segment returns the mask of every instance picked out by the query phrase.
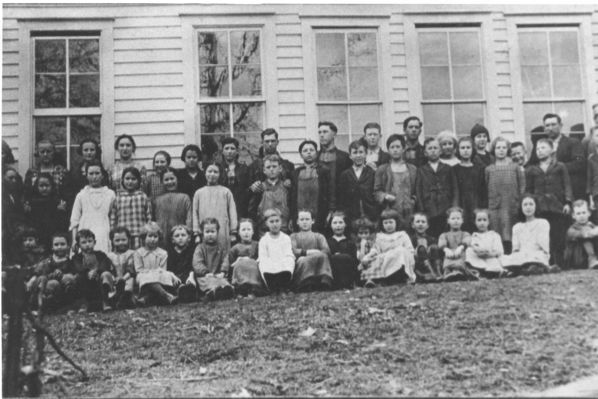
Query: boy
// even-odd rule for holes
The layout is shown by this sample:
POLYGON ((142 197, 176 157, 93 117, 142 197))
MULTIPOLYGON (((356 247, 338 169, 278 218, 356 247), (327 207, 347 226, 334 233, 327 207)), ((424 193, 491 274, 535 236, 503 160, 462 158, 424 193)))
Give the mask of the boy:
POLYGON ((427 215, 420 212, 414 214, 411 226, 412 230, 410 237, 412 244, 415 249, 415 271, 418 282, 436 282, 441 280, 443 275, 442 268, 442 255, 437 245, 437 239, 427 234, 427 231, 429 227, 427 215))
POLYGON ((518 165, 524 170, 526 162, 526 151, 525 146, 523 142, 518 141, 511 144, 511 160, 518 165))
POLYGON ((111 272, 113 266, 109 258, 104 252, 94 250, 96 242, 95 235, 91 230, 86 229, 82 229, 77 232, 76 237, 77 244, 81 252, 73 256, 72 261, 77 274, 76 283, 78 290, 82 293, 84 301, 78 312, 94 311, 100 308, 104 311, 108 311, 112 309, 108 302, 108 294, 113 290, 114 284, 114 278, 111 272))
POLYGON ((290 207, 289 198, 290 200, 289 190, 281 179, 283 171, 280 157, 274 153, 263 157, 263 172, 266 178, 262 183, 262 191, 253 193, 249 202, 249 216, 258 223, 258 230, 260 237, 268 231, 265 221, 264 214, 267 209, 278 209, 281 214, 282 231, 288 233, 290 228, 289 225, 290 207))
POLYGON ((70 247, 68 240, 68 234, 64 233, 54 233, 51 238, 51 249, 52 255, 45 259, 35 266, 35 274, 38 276, 32 278, 27 285, 28 290, 31 294, 32 305, 49 310, 55 310, 62 305, 71 303, 75 301, 77 296, 75 284, 75 278, 76 272, 73 264, 69 256, 70 247))
POLYGON ((586 200, 578 200, 573 203, 573 218, 575 222, 568 230, 566 236, 566 246, 564 258, 564 269, 579 269, 583 268, 598 269, 598 258, 596 255, 596 247, 598 235, 598 229, 589 219, 590 214, 586 200))
POLYGON ((363 140, 357 140, 350 143, 349 147, 350 157, 353 163, 352 167, 342 172, 339 179, 338 191, 339 193, 337 204, 339 210, 343 211, 349 220, 352 221, 362 216, 366 216, 371 220, 376 220, 378 211, 374 196, 374 190, 375 172, 371 167, 365 164, 366 160, 366 148, 363 140))
POLYGON ((475 149, 474 154, 474 161, 480 162, 485 166, 491 165, 494 161, 494 156, 487 151, 487 147, 489 140, 489 133, 487 129, 483 125, 479 124, 475 124, 471 130, 471 137, 474 142, 475 149))
POLYGON ((203 240, 196 248, 193 257, 193 264, 194 274, 201 294, 204 294, 209 300, 228 299, 234 297, 234 290, 231 284, 227 281, 229 272, 228 254, 225 249, 220 246, 217 239, 220 226, 218 220, 214 218, 205 218, 200 224, 203 240))
POLYGON ((550 225, 550 249, 553 264, 562 265, 566 229, 570 225, 568 216, 571 212, 571 205, 573 197, 569 174, 564 164, 556 161, 552 155, 554 145, 550 139, 540 138, 536 145, 536 153, 539 163, 530 165, 525 169, 526 192, 536 195, 537 199, 537 212, 539 216, 546 219, 550 225))
POLYGON ((18 252, 17 261, 16 263, 26 270, 26 277, 30 277, 33 271, 31 267, 38 263, 46 256, 46 252, 44 246, 39 243, 39 234, 34 228, 26 227, 17 233, 16 237, 21 250, 18 252))
POLYGON ((439 161, 440 151, 439 142, 434 138, 427 138, 424 143, 424 150, 428 162, 417 170, 416 184, 416 195, 419 211, 426 213, 429 218, 429 232, 432 236, 437 237, 444 231, 446 223, 446 211, 451 207, 455 206, 459 203, 458 192, 458 187, 455 174, 451 167, 439 161))
POLYGON ((134 261, 134 250, 130 249, 130 245, 132 241, 132 237, 128 229, 124 227, 118 227, 110 232, 110 238, 114 251, 107 254, 113 266, 116 273, 116 281, 115 285, 116 291, 112 299, 117 308, 126 308, 133 307, 133 297, 135 270, 134 261))

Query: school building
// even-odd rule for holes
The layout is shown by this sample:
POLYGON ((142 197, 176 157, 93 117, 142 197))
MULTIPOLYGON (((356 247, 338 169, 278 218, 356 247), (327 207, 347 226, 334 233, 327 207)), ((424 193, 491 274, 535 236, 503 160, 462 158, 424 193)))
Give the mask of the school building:
POLYGON ((272 127, 279 131, 281 155, 298 163, 297 145, 305 138, 317 139, 317 121, 330 120, 339 126, 338 146, 345 149, 350 140, 360 137, 365 122, 379 121, 384 136, 402 132, 402 120, 413 114, 424 120, 424 135, 434 135, 445 128, 466 136, 475 123, 483 123, 492 134, 528 142, 546 112, 560 113, 566 133, 582 136, 592 124, 592 105, 598 99, 598 5, 450 5, 264 4, 242 5, 203 4, 3 4, 2 136, 14 151, 21 173, 34 163, 35 142, 47 137, 57 144, 71 166, 78 161, 77 142, 89 135, 101 141, 103 162, 109 168, 115 155, 113 138, 127 132, 137 140, 136 157, 149 165, 156 150, 167 150, 181 167, 178 157, 184 144, 216 142, 222 136, 235 136, 241 143, 244 160, 258 149, 261 129, 272 127))

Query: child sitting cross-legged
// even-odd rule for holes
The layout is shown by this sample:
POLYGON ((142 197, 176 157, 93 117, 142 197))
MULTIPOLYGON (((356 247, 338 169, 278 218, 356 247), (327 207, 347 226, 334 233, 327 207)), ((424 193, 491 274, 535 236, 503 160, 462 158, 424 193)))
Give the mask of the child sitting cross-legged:
POLYGON ((114 283, 114 277, 111 271, 113 266, 107 255, 101 251, 95 250, 96 241, 95 235, 91 230, 85 229, 80 229, 76 235, 77 245, 80 250, 78 254, 74 255, 72 259, 73 265, 77 275, 76 279, 77 289, 82 295, 83 302, 79 309, 79 312, 103 310, 107 311, 112 309, 109 303, 109 293, 113 291, 114 283))
POLYGON ((437 239, 426 233, 429 227, 427 215, 420 212, 413 214, 412 226, 412 232, 410 236, 412 244, 415 249, 415 273, 417 277, 417 282, 436 282, 441 280, 443 275, 442 270, 442 255, 437 244, 437 239))
POLYGON ((196 247, 195 243, 193 242, 191 229, 188 226, 180 224, 173 227, 170 232, 170 238, 171 244, 168 248, 167 270, 173 273, 181 282, 177 287, 177 295, 180 302, 192 302, 198 300, 198 294, 193 267, 193 257, 196 247))
POLYGON ((144 306, 151 303, 160 304, 175 304, 178 298, 172 294, 175 284, 180 283, 179 279, 172 273, 167 270, 167 252, 158 246, 162 234, 161 230, 156 222, 149 222, 141 228, 139 236, 142 242, 142 246, 135 251, 134 258, 134 262, 137 282, 140 290, 140 296, 137 301, 139 305, 144 306))
POLYGON ((358 264, 357 255, 357 249, 355 243, 346 234, 346 217, 344 212, 337 211, 332 214, 330 225, 333 235, 328 240, 328 245, 330 249, 330 262, 333 278, 333 289, 348 288, 352 288, 358 280, 358 273, 357 268, 358 264))
POLYGON ((331 253, 326 240, 322 234, 313 232, 312 229, 314 222, 311 211, 307 210, 299 210, 297 217, 297 224, 300 230, 299 232, 291 234, 291 239, 293 251, 296 258, 296 266, 293 278, 294 290, 304 292, 316 290, 325 290, 330 288, 332 284, 332 272, 328 256, 331 253))
POLYGON ((258 258, 258 242, 251 240, 254 234, 253 221, 250 219, 240 219, 239 226, 239 233, 240 241, 232 247, 229 253, 229 260, 232 270, 232 282, 238 294, 250 297, 264 295, 266 292, 266 288, 260 274, 257 258, 258 258))
POLYGON ((585 268, 594 269, 598 269, 598 260, 596 253, 598 238, 598 228, 593 223, 589 221, 590 213, 586 200, 578 200, 573 203, 573 215, 574 223, 568 230, 566 236, 566 245, 564 257, 564 267, 567 269, 580 269, 585 268))
POLYGON ((477 209, 474 211, 475 219, 475 224, 478 231, 472 234, 471 245, 466 251, 465 255, 466 263, 481 273, 482 277, 497 277, 505 275, 505 269, 502 268, 501 259, 504 253, 503 247, 500 235, 496 232, 489 229, 489 211, 484 209, 477 209))
POLYGON ((218 240, 220 225, 217 219, 209 217, 202 220, 199 225, 202 237, 202 243, 198 245, 195 250, 192 263, 197 283, 200 293, 204 295, 210 300, 228 299, 234 297, 234 290, 232 285, 228 281, 229 266, 227 249, 218 240))
POLYGON ((452 207, 447 212, 447 223, 449 227, 449 231, 441 234, 438 241, 438 247, 444 252, 443 271, 443 277, 444 281, 476 280, 479 278, 477 273, 467 268, 465 261, 465 253, 466 249, 470 244, 471 237, 469 233, 461 230, 464 221, 462 208, 452 207))
POLYGON ((393 209, 387 209, 382 212, 380 216, 380 226, 382 230, 376 235, 376 239, 373 247, 361 260, 361 278, 365 283, 365 287, 370 288, 374 287, 379 283, 389 284, 399 280, 405 280, 405 275, 410 282, 414 283, 416 279, 414 268, 414 250, 410 239, 405 231, 397 231, 400 225, 398 212, 393 209))
POLYGON ((129 231, 126 227, 118 227, 110 232, 110 238, 113 251, 107 254, 114 268, 116 280, 115 285, 115 292, 113 294, 112 302, 118 309, 134 307, 134 294, 133 296, 135 278, 134 251, 130 247, 132 241, 132 237, 129 231))

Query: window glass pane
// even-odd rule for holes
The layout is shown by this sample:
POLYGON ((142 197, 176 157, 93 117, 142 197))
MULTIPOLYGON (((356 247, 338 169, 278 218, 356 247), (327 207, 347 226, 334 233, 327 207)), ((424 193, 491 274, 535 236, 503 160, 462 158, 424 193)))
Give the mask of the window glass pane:
POLYGON ((83 75, 70 75, 69 100, 69 107, 99 107, 99 91, 100 79, 99 74, 87 74, 83 75))
POLYGON ((468 136, 471 129, 476 123, 484 125, 484 111, 483 104, 478 103, 476 104, 455 104, 455 114, 456 134, 459 136, 468 136))
MULTIPOLYGON (((338 134, 335 138, 335 146, 340 149, 344 151, 348 151, 348 147, 351 141, 356 139, 356 135, 353 135, 353 139, 350 135, 346 134, 338 134)), ((318 144, 318 149, 319 147, 319 142, 318 144)))
POLYGON ((348 56, 349 60, 349 66, 377 66, 377 56, 376 33, 348 33, 347 36, 348 56))
POLYGON ((454 99, 479 99, 483 98, 481 67, 477 66, 459 66, 452 68, 453 78, 453 95, 454 99))
MULTIPOLYGON (((367 122, 380 122, 380 105, 351 105, 350 108, 351 130, 351 139, 355 140, 363 135, 363 128, 367 122)), ((343 147, 343 150, 346 150, 346 147, 343 147)))
POLYGON ((350 100, 374 100, 378 99, 378 84, 377 67, 352 67, 349 69, 350 83, 350 100))
POLYGON ((201 133, 230 133, 230 104, 204 104, 200 106, 201 133))
POLYGON ((234 133, 253 132, 260 132, 263 130, 264 108, 262 103, 235 103, 233 106, 233 121, 234 133))
POLYGON ((260 50, 259 31, 232 31, 230 32, 232 64, 260 64, 260 50))
POLYGON ((316 56, 317 66, 345 66, 345 56, 344 33, 318 33, 316 36, 316 56))
POLYGON ((577 38, 577 32, 573 31, 554 31, 549 33, 550 42, 551 60, 553 64, 579 64, 579 58, 577 38))
POLYGON ((346 105, 319 105, 318 108, 319 121, 329 121, 333 122, 337 126, 339 134, 348 134, 348 110, 346 105))
POLYGON ((70 120, 71 137, 70 160, 70 168, 78 166, 82 160, 82 157, 77 152, 81 141, 89 138, 93 139, 100 144, 100 125, 101 117, 99 116, 91 116, 71 117, 70 120))
POLYGON ((550 103, 524 103, 523 106, 524 115, 525 129, 526 134, 530 133, 535 130, 544 131, 543 125, 542 118, 546 113, 552 112, 552 107, 550 103))
POLYGON ((66 72, 66 64, 65 49, 66 41, 63 39, 55 39, 51 40, 37 39, 35 41, 35 69, 36 73, 45 72, 59 72, 63 73, 66 72))
POLYGON ((421 32, 418 34, 421 65, 448 65, 448 54, 447 35, 443 32, 438 33, 432 32, 421 32))
POLYGON ((547 38, 545 32, 519 32, 518 36, 519 38, 519 45, 521 61, 521 65, 548 65, 548 55, 547 38))
POLYGON ((234 65, 232 71, 232 86, 233 96, 261 96, 261 69, 259 65, 234 65))
POLYGON ((212 67, 200 67, 199 71, 200 75, 200 97, 228 97, 229 95, 228 67, 224 66, 212 67))
POLYGON ((480 65, 480 60, 478 34, 477 32, 451 32, 450 34, 451 63, 454 65, 480 65))
POLYGON ((553 66, 553 79, 554 97, 582 97, 581 88, 581 84, 580 69, 578 65, 571 66, 553 66))
POLYGON ((250 164, 258 155, 261 144, 261 138, 260 133, 254 132, 256 133, 244 133, 236 134, 235 136, 239 141, 239 161, 247 163, 245 164, 250 164))
POLYGON ((523 98, 537 98, 550 97, 550 81, 549 70, 547 66, 522 66, 521 73, 523 88, 523 98))
POLYGON ((99 39, 71 39, 69 42, 69 66, 71 72, 99 72, 99 39))
POLYGON ((347 100, 347 87, 345 69, 344 67, 318 67, 317 71, 318 79, 318 100, 347 100))
POLYGON ((453 130, 453 126, 451 106, 450 104, 423 104, 423 119, 425 122, 424 128, 426 137, 431 137, 444 130, 453 130))
POLYGON ((199 57, 199 65, 212 64, 228 64, 227 31, 220 31, 218 32, 199 32, 198 35, 199 57))
POLYGON ((56 158, 57 162, 63 165, 66 165, 66 117, 34 117, 35 141, 36 145, 40 140, 50 140, 55 146, 57 155, 56 158))
POLYGON ((35 75, 35 108, 64 108, 66 105, 66 82, 65 75, 35 75))
POLYGON ((555 114, 556 113, 561 116, 563 125, 562 132, 579 131, 583 131, 583 123, 584 119, 583 104, 580 102, 572 102, 558 103, 557 101, 554 105, 555 114))
POLYGON ((422 96, 424 100, 431 99, 450 99, 451 97, 450 91, 449 68, 447 67, 421 67, 422 81, 422 96))

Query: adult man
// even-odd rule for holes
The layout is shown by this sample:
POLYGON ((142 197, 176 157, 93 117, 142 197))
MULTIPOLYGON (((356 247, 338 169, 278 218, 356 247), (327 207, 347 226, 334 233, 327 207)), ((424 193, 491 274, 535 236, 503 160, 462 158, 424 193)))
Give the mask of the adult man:
POLYGON ((423 125, 422 121, 417 116, 410 116, 403 121, 403 128, 406 139, 406 147, 404 151, 404 157, 405 161, 419 167, 426 163, 426 159, 424 153, 424 148, 419 141, 419 137, 421 133, 423 125))
POLYGON ((554 154, 557 161, 565 164, 570 176, 572 190, 574 199, 585 199, 586 171, 586 161, 583 147, 579 141, 561 134, 562 122, 560 115, 549 113, 543 117, 544 130, 547 135, 554 143, 554 154))
POLYGON ((524 143, 519 141, 518 141, 511 143, 511 158, 513 162, 517 164, 522 168, 524 168, 526 163, 526 151, 524 143))
POLYGON ((262 183, 266 178, 263 169, 263 159, 265 155, 275 154, 279 156, 281 160, 282 173, 281 178, 285 187, 289 188, 291 185, 291 178, 294 165, 289 161, 282 158, 277 150, 278 142, 279 144, 278 134, 276 130, 272 128, 268 128, 261 132, 262 146, 260 147, 258 156, 249 167, 249 180, 251 183, 249 190, 254 193, 263 192, 263 187, 262 183))
POLYGON ((338 130, 335 124, 327 121, 323 121, 318 123, 318 132, 320 144, 320 150, 318 154, 318 161, 330 169, 330 183, 335 188, 334 193, 336 194, 338 190, 335 183, 339 181, 340 174, 353 165, 348 153, 336 148, 335 143, 335 138, 338 130))
MULTIPOLYGON (((586 159, 592 154, 596 152, 596 145, 592 138, 592 134, 593 130, 590 129, 589 135, 583 138, 582 145, 584 149, 585 159, 586 159)), ((598 126, 598 102, 592 106, 594 126, 598 126)))
POLYGON ((236 138, 230 137, 226 137, 221 140, 222 150, 222 162, 220 163, 222 172, 220 179, 220 184, 230 189, 234 198, 238 217, 248 217, 248 210, 249 196, 248 185, 252 183, 249 178, 249 171, 247 165, 239 161, 239 142, 236 138))
POLYGON ((377 167, 388 162, 390 159, 390 155, 382 150, 379 144, 381 137, 381 128, 379 124, 374 122, 369 122, 364 127, 364 136, 363 138, 367 146, 366 151, 366 164, 372 168, 375 171, 377 167))

